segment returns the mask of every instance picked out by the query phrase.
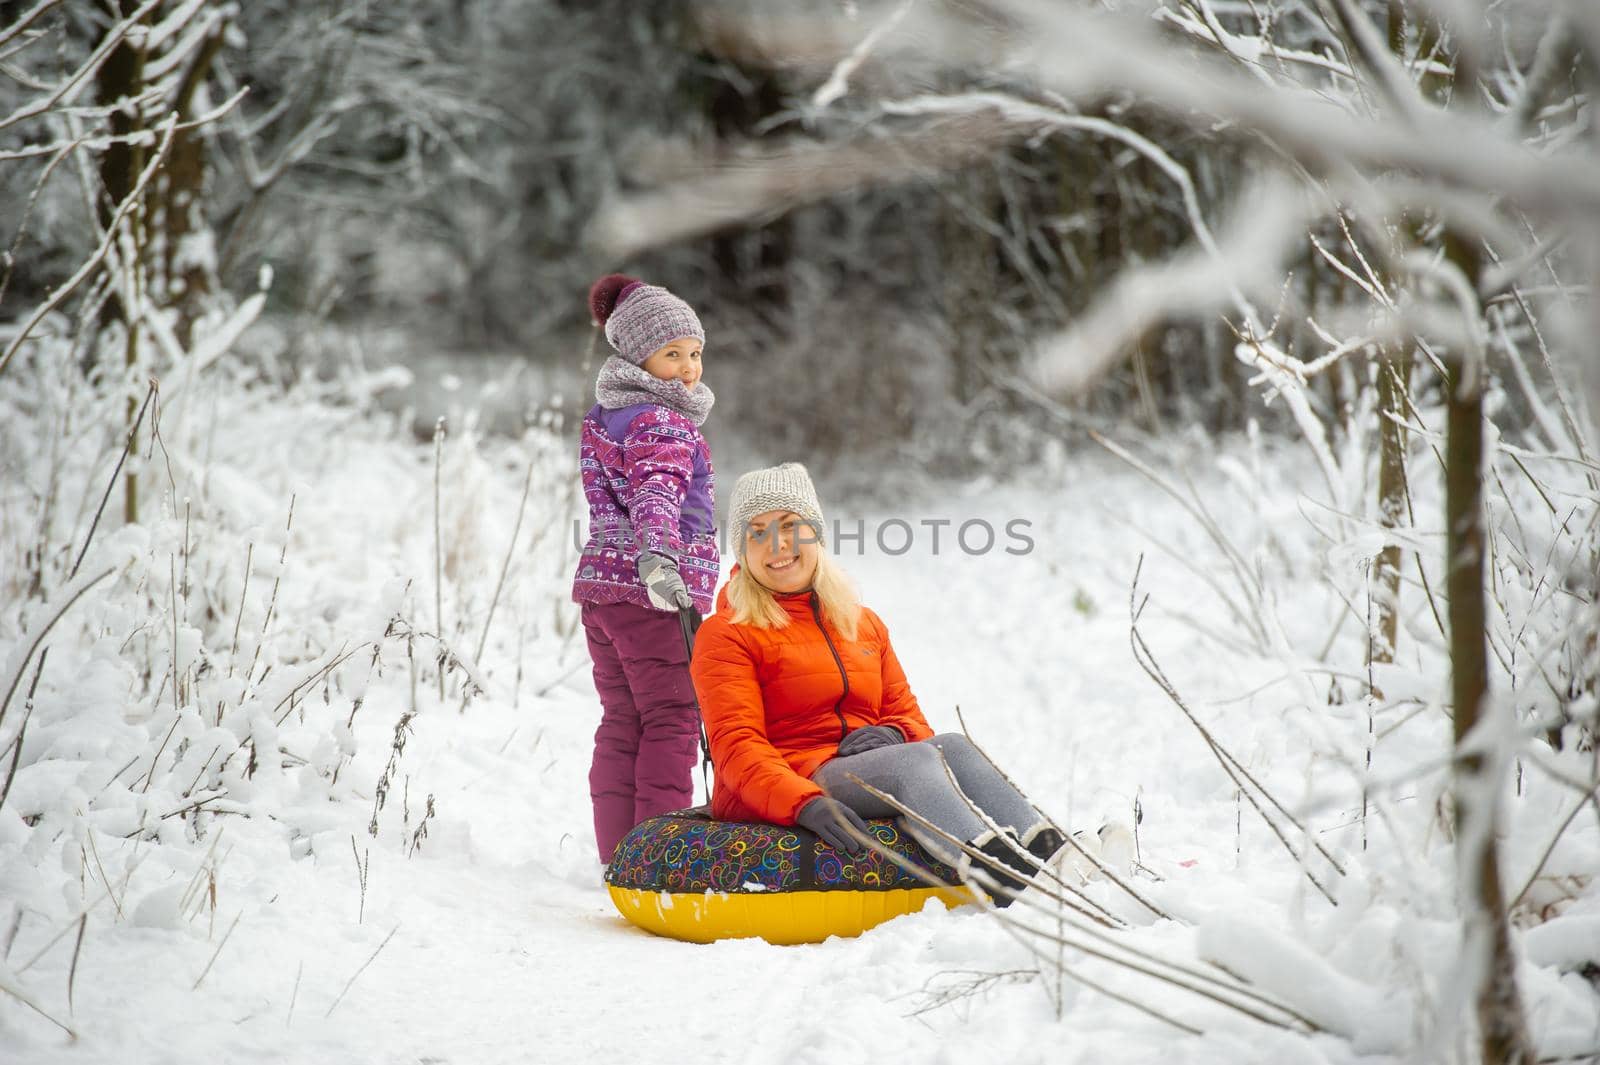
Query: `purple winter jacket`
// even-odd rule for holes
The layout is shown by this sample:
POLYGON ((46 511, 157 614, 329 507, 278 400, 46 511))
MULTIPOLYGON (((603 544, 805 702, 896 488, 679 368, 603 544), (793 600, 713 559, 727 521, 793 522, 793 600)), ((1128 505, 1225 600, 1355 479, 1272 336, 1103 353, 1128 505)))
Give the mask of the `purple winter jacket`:
POLYGON ((572 593, 574 601, 602 604, 627 602, 650 607, 648 592, 637 574, 637 560, 642 550, 673 557, 698 612, 709 614, 721 567, 714 523, 714 473, 708 446, 694 421, 666 407, 647 403, 609 410, 597 404, 583 418, 580 447, 580 473, 589 511, 589 536, 581 551, 572 593))

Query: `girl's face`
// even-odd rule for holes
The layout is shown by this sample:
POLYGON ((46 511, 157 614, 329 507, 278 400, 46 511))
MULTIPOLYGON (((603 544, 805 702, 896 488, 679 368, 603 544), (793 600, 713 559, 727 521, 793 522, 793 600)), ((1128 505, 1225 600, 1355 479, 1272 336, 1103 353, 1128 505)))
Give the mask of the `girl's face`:
POLYGON ((700 380, 702 373, 702 342, 694 338, 678 338, 657 349, 641 364, 642 368, 656 378, 667 381, 680 380, 687 389, 693 389, 700 380))
POLYGON ((799 515, 789 511, 770 511, 754 517, 745 533, 743 561, 752 577, 771 591, 782 594, 800 592, 811 587, 817 569, 820 551, 817 531, 799 515))

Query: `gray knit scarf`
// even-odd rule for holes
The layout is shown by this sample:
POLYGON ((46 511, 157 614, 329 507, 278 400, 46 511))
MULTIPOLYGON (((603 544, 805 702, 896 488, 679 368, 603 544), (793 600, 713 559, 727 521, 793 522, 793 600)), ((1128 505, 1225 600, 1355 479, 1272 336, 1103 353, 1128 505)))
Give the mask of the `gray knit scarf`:
POLYGON ((661 405, 690 418, 697 427, 705 423, 716 397, 702 380, 690 391, 678 380, 662 380, 617 355, 611 355, 603 365, 596 380, 595 395, 601 406, 612 410, 642 403, 661 405))

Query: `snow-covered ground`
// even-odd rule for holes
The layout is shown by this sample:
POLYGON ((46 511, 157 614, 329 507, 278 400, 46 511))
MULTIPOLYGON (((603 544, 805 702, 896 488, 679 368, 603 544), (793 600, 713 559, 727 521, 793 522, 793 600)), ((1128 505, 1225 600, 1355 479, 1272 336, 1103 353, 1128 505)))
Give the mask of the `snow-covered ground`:
MULTIPOLYGON (((621 920, 603 890, 590 836, 586 776, 597 704, 568 592, 575 449, 559 426, 504 443, 459 428, 445 441, 436 489, 433 447, 410 445, 387 417, 294 394, 215 385, 144 462, 147 525, 99 532, 83 573, 127 559, 54 630, 14 788, 0 816, 0 1060, 17 1063, 730 1061, 1297 1062, 1446 1058, 1465 1036, 1445 1022, 1458 987, 1453 855, 1434 814, 1450 723, 1428 706, 1444 678, 1438 645, 1406 648, 1390 682, 1424 699, 1380 714, 1372 817, 1363 851, 1359 775, 1368 724, 1359 702, 1328 708, 1326 676, 1300 669, 1323 649, 1345 609, 1318 579, 1354 573, 1350 544, 1322 541, 1305 519, 1307 468, 1296 447, 1175 443, 1157 457, 1164 470, 1183 457, 1196 489, 1260 575, 1285 635, 1276 653, 1249 649, 1208 581, 1231 581, 1217 549, 1185 509, 1142 476, 1100 451, 1066 454, 1010 484, 949 485, 895 508, 823 499, 832 517, 865 523, 865 543, 846 542, 842 560, 887 623, 926 714, 937 729, 968 728, 1048 812, 1078 828, 1141 814, 1139 888, 1173 917, 1154 921, 1101 881, 1091 891, 1135 924, 1126 941, 1178 963, 1213 959, 1316 1022, 1326 1034, 1294 1035, 1164 984, 1013 932, 987 913, 934 906, 852 940, 781 949, 751 940, 696 946, 651 937, 621 920), (1330 906, 1235 790, 1193 727, 1134 661, 1129 638, 1129 585, 1143 555, 1144 637, 1191 707, 1264 785, 1303 816, 1349 874, 1307 863, 1341 902, 1330 906), (487 688, 463 706, 463 667, 436 679, 435 491, 441 519, 443 632, 487 688), (484 654, 476 653, 532 461, 532 487, 484 654), (966 554, 953 532, 975 518, 1000 531, 993 551, 966 554), (898 518, 915 532, 903 555, 878 550, 875 531, 898 518), (1114 989, 1204 1034, 1155 1018, 1076 979, 1114 989), (1027 521, 1032 551, 1007 554, 1006 522, 1027 521), (927 519, 948 519, 936 553, 927 519), (322 676, 341 649, 359 652, 322 676)), ((1558 919, 1521 936, 1523 992, 1544 1054, 1600 1050, 1600 993, 1577 969, 1600 958, 1600 902, 1582 880, 1558 919)), ((1506 838, 1506 879, 1515 892, 1575 799, 1543 775, 1526 772, 1506 838)), ((78 544, 116 456, 67 431, 61 535, 78 544)), ((1562 840, 1544 873, 1588 876, 1600 868, 1600 829, 1580 822, 1562 840)), ((0 622, 0 679, 17 671, 23 635, 61 602, 58 587, 46 607, 8 605, 0 622)), ((6 477, 35 491, 53 458, 38 434, 30 459, 7 459, 6 477)), ((22 560, 30 520, 3 525, 6 567, 22 560)), ((1335 637, 1333 657, 1360 663, 1358 625, 1335 637)), ((747 462, 718 454, 724 495, 747 462)), ((15 736, 23 691, 0 727, 0 746, 15 736)), ((1041 930, 1054 919, 1012 909, 1041 930)))

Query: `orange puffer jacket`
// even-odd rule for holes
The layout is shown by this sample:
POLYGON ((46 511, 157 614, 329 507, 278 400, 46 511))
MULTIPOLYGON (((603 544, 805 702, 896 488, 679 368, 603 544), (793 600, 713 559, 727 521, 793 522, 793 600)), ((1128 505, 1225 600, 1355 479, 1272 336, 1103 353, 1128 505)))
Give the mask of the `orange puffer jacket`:
POLYGON ((871 725, 894 725, 912 742, 934 735, 918 707, 880 617, 863 607, 856 640, 847 640, 825 623, 810 592, 776 597, 792 621, 783 629, 766 629, 732 623, 725 588, 718 594, 717 611, 697 631, 691 671, 708 735, 716 776, 711 808, 717 819, 764 821, 792 825, 801 806, 824 793, 808 777, 833 756, 846 732, 871 725))

